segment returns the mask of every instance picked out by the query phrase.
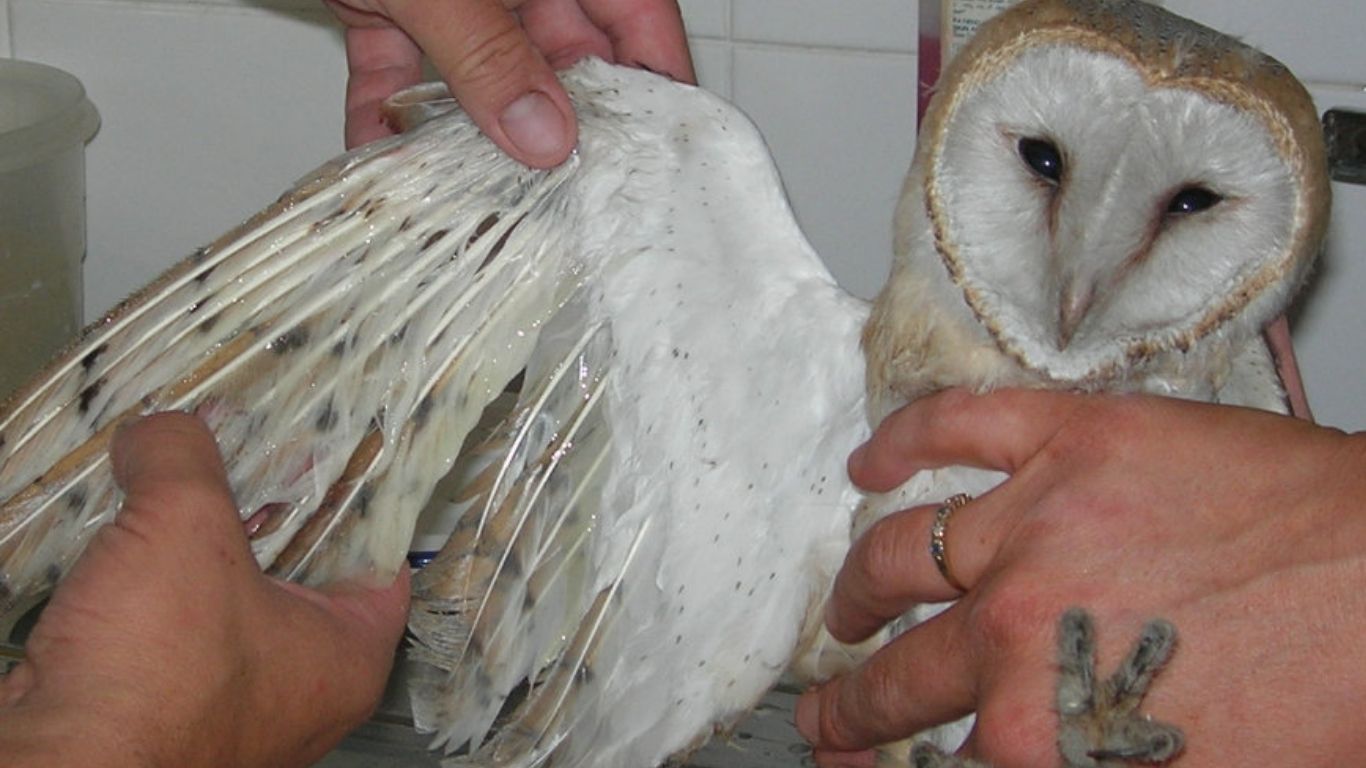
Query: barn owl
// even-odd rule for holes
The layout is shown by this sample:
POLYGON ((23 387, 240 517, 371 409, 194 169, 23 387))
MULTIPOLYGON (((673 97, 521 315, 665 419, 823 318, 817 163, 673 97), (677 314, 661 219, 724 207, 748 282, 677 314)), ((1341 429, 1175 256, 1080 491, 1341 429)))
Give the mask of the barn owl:
MULTIPOLYGON (((828 588, 857 528, 898 507, 986 489, 1000 477, 959 468, 916 476, 894 494, 869 498, 849 484, 843 462, 878 418, 904 401, 947 386, 1138 390, 1285 410, 1273 364, 1257 332, 1290 298, 1322 237, 1327 192, 1310 100, 1282 66, 1226 38, 1135 1, 1032 0, 988 25, 950 71, 935 97, 897 213, 897 258, 888 286, 872 306, 841 292, 797 227, 759 134, 734 108, 703 91, 590 60, 563 75, 581 118, 580 147, 561 168, 534 172, 502 156, 436 88, 408 92, 392 106, 407 132, 329 162, 255 218, 194 255, 108 315, 7 403, 0 420, 0 612, 15 612, 50 590, 119 502, 105 450, 117 425, 149 410, 192 410, 214 430, 258 561, 271 573, 311 585, 363 572, 391 573, 403 559, 419 512, 443 476, 460 488, 451 504, 459 518, 442 553, 415 576, 411 631, 413 720, 462 765, 649 766, 678 758, 741 718, 789 668, 822 674, 860 651, 833 647, 819 629, 828 588), (482 413, 512 383, 517 402, 483 439, 466 439, 482 413)), ((1061 751, 1073 766, 1163 753, 1113 741, 1134 719, 1090 705, 1088 622, 1064 616, 1061 751)), ((1171 629, 1155 622, 1132 660, 1145 683, 1171 645, 1171 629)))

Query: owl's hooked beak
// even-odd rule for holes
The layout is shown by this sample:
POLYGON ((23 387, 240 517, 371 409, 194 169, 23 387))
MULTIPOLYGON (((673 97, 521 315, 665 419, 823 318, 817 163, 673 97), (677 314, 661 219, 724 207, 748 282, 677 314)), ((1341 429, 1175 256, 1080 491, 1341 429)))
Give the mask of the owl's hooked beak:
POLYGON ((1094 285, 1090 282, 1073 279, 1064 286, 1060 293, 1057 338, 1057 347, 1059 351, 1066 350, 1073 338, 1075 333, 1091 307, 1094 295, 1094 285))

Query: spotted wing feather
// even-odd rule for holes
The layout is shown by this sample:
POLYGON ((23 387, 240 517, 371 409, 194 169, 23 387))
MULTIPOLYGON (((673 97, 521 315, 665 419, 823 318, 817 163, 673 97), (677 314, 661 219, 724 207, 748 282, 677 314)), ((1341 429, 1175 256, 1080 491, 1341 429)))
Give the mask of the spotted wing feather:
POLYGON ((449 103, 420 91, 402 105, 409 131, 325 167, 260 216, 195 256, 97 325, 5 409, 0 429, 0 611, 46 591, 119 502, 107 465, 107 441, 120 422, 153 409, 194 410, 214 429, 259 560, 273 573, 308 583, 398 565, 418 512, 448 469, 469 481, 456 500, 460 520, 440 558, 414 579, 414 715, 438 741, 479 765, 658 765, 746 713, 785 670, 845 550, 858 494, 844 478, 844 457, 867 433, 858 334, 868 308, 840 291, 795 224, 767 150, 744 116, 708 94, 644 73, 589 61, 564 78, 581 118, 580 147, 572 161, 553 171, 530 171, 503 156, 449 103), (521 372, 522 387, 511 416, 486 442, 460 449, 484 409, 521 372))
POLYGON ((217 435, 244 520, 256 516, 254 547, 263 566, 292 579, 313 583, 364 570, 393 571, 403 554, 416 515, 484 406, 520 370, 535 341, 535 329, 561 300, 566 255, 546 232, 558 212, 555 191, 574 170, 574 162, 549 174, 514 168, 464 120, 435 121, 326 166, 264 213, 195 255, 87 330, 82 339, 7 404, 0 424, 0 608, 41 593, 68 567, 96 526, 108 520, 118 502, 107 464, 107 443, 118 423, 155 409, 195 411, 217 435), (370 509, 404 510, 368 520, 370 509))

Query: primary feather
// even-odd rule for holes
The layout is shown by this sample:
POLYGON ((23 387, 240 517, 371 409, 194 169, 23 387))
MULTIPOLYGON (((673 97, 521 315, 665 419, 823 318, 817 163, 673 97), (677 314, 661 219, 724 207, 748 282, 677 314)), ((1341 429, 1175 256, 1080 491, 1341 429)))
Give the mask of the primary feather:
POLYGON ((462 517, 442 555, 416 576, 412 626, 421 671, 413 684, 415 719, 448 747, 470 746, 473 760, 495 764, 650 765, 692 746, 748 710, 783 673, 845 550, 857 493, 844 477, 843 458, 867 434, 858 335, 867 307, 840 291, 796 227, 759 135, 738 112, 707 93, 593 61, 565 76, 582 121, 580 149, 553 172, 530 171, 505 158, 458 111, 440 116, 440 101, 418 101, 425 123, 325 167, 260 216, 196 255, 87 331, 82 341, 11 402, 0 425, 0 600, 10 607, 47 591, 118 504, 104 449, 118 422, 162 408, 195 411, 214 429, 260 564, 283 577, 314 584, 368 570, 391 572, 405 554, 415 518, 488 402, 524 370, 519 403, 486 444, 467 447, 462 517))

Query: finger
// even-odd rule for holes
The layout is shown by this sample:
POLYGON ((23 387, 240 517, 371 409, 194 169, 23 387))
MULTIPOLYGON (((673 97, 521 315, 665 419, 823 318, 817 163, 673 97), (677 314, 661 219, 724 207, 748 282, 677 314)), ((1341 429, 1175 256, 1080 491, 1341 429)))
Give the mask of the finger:
POLYGON ((199 418, 181 412, 166 412, 148 416, 122 426, 115 434, 110 449, 114 480, 129 495, 172 481, 189 481, 226 487, 226 478, 214 436, 199 418))
POLYGON ((533 0, 520 7, 518 12, 527 35, 553 68, 562 69, 589 55, 609 61, 615 60, 611 42, 605 33, 590 20, 576 0, 533 0))
POLYGON ((982 761, 990 765, 1052 765, 1058 762, 1059 718, 1056 709, 1050 705, 1055 678, 1050 657, 1040 649, 1026 649, 1013 656, 1019 663, 1000 661, 981 682, 973 727, 958 751, 960 757, 982 761))
POLYGON ((15 705, 33 689, 37 682, 37 677, 31 661, 24 661, 0 676, 0 711, 9 708, 15 705))
POLYGON ((847 752, 861 750, 905 738, 937 724, 951 722, 974 709, 973 678, 967 640, 963 635, 963 607, 957 605, 904 633, 847 675, 837 677, 800 696, 794 713, 798 730, 817 751, 847 752))
POLYGON ((496 144, 520 161, 535 167, 551 167, 565 160, 577 139, 577 129, 569 99, 549 65, 534 48, 514 16, 495 0, 394 0, 387 9, 398 26, 407 31, 426 54, 469 116, 496 144))
MULTIPOLYGON (((853 544, 836 578, 826 610, 826 626, 834 637, 846 643, 861 642, 891 620, 919 604, 939 602, 960 598, 963 592, 950 584, 939 570, 930 550, 931 532, 939 506, 914 507, 883 517, 853 544)), ((944 531, 946 562, 952 575, 964 587, 972 590, 990 565, 1016 514, 1011 510, 998 510, 991 504, 992 494, 987 494, 952 512, 944 531)))
POLYGON ((696 83, 696 77, 678 4, 672 1, 654 0, 642 3, 638 0, 582 0, 582 7, 594 24, 605 32, 611 42, 616 61, 623 64, 643 67, 686 83, 696 83))
POLYGON ((949 390, 921 399, 891 414, 878 426, 870 440, 851 454, 848 467, 851 478, 859 486, 879 493, 892 490, 918 471, 960 465, 1012 472, 1036 453, 1087 398, 1073 394, 1028 390, 1003 390, 984 395, 974 395, 961 390, 949 390))
POLYGON ((118 431, 109 450, 115 480, 124 493, 123 506, 115 518, 115 525, 150 538, 167 534, 177 540, 239 541, 245 549, 246 544, 217 443, 203 422, 188 413, 153 414, 118 431))
POLYGON ((346 95, 345 139, 348 150, 391 134, 393 130, 386 120, 382 108, 385 100, 401 89, 417 84, 421 79, 421 52, 411 38, 401 30, 391 25, 366 27, 349 27, 344 37, 349 70, 346 95))
POLYGON ((1020 690, 1029 692, 1028 699, 1003 688, 1000 697, 989 699, 983 696, 985 711, 977 713, 972 729, 957 752, 958 757, 979 761, 986 765, 1052 765, 1058 762, 1058 720, 1055 712, 1041 702, 1040 696, 1047 690, 1038 686, 1036 680, 1030 680, 1032 687, 1025 687, 1028 676, 1021 675, 1009 685, 1021 686, 1020 690))

